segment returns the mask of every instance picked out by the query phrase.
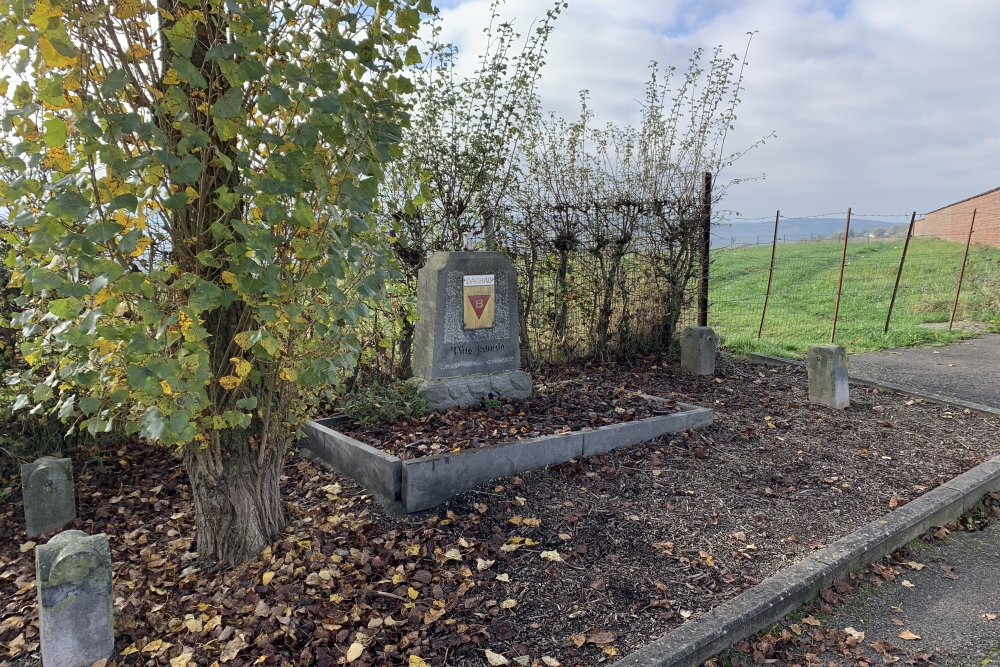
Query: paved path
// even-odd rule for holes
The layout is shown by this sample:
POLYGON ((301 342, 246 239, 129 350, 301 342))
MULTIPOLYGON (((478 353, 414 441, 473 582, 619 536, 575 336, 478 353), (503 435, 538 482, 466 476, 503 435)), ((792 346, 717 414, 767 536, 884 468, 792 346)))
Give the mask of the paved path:
MULTIPOLYGON (((904 650, 911 657, 920 653, 932 655, 931 661, 943 667, 983 665, 1000 660, 1000 524, 995 523, 983 531, 971 533, 953 533, 942 542, 927 545, 914 560, 927 566, 918 572, 904 567, 904 575, 880 587, 864 584, 845 596, 834 615, 823 619, 825 624, 865 632, 864 645, 882 641, 904 650), (905 629, 919 636, 920 640, 903 640, 899 636, 905 629), (942 565, 950 566, 956 579, 946 578, 942 565), (913 587, 903 586, 904 579, 913 587), (894 618, 903 625, 893 623, 894 618)), ((836 655, 831 662, 846 665, 857 665, 836 655)))
POLYGON ((952 397, 1000 409, 1000 334, 985 334, 982 338, 969 340, 942 347, 926 348, 905 348, 851 355, 849 359, 849 368, 852 375, 952 397))

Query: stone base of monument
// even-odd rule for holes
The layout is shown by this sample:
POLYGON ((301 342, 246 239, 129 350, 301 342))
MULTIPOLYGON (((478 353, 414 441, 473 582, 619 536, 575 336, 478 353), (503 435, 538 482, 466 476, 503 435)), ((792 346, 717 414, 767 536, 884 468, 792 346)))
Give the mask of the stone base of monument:
POLYGON ((518 370, 440 379, 411 378, 409 382, 418 386, 418 394, 426 400, 429 409, 433 410, 476 405, 490 392, 495 393, 510 399, 522 399, 531 396, 532 380, 530 373, 518 370))
MULTIPOLYGON (((648 441, 669 433, 707 426, 713 423, 714 410, 677 402, 682 412, 556 435, 546 436, 430 456, 404 460, 338 432, 334 420, 317 420, 304 425, 305 435, 298 445, 312 458, 353 479, 376 496, 382 504, 407 512, 415 512, 439 506, 453 496, 489 481, 587 456, 595 456, 615 449, 648 441)), ((644 395, 647 400, 667 401, 663 398, 644 395)))

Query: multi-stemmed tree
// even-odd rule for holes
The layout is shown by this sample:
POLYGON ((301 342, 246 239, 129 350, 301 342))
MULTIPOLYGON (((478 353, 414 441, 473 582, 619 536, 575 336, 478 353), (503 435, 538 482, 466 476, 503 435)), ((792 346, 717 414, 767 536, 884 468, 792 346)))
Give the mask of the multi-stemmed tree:
POLYGON ((204 556, 235 564, 252 558, 285 526, 278 485, 286 447, 325 389, 336 386, 358 352, 351 326, 366 313, 362 300, 378 295, 390 269, 386 250, 372 228, 372 200, 407 122, 402 98, 413 86, 399 71, 421 59, 412 43, 430 0, 117 0, 107 3, 85 0, 0 0, 0 52, 7 59, 0 91, 4 107, 0 197, 10 224, 12 284, 23 289, 14 323, 21 331, 21 351, 30 368, 6 379, 20 389, 17 409, 52 410, 73 426, 93 433, 121 429, 181 450, 197 510, 198 550, 204 556))

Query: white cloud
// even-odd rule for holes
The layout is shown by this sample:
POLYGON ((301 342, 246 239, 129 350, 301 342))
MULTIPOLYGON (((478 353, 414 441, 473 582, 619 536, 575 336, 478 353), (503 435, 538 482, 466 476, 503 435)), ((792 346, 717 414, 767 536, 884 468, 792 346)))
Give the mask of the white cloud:
MULTIPOLYGON (((1000 4, 992 0, 639 0, 570 0, 570 7, 557 22, 540 90, 545 107, 567 116, 575 116, 579 89, 589 89, 598 120, 635 123, 650 60, 683 68, 694 48, 724 45, 727 52, 743 52, 747 31, 758 30, 751 49, 737 127, 727 146, 738 149, 775 130, 777 138, 747 155, 728 174, 731 178, 767 174, 767 180, 742 184, 732 190, 725 206, 751 217, 772 215, 777 208, 794 216, 853 208, 858 213, 904 213, 911 210, 926 211, 1000 185, 1000 52, 995 31, 1000 22, 1000 4)), ((488 0, 451 1, 444 11, 444 38, 459 45, 461 66, 470 70, 482 45, 488 0)), ((541 0, 509 0, 500 12, 523 31, 551 5, 541 0)))

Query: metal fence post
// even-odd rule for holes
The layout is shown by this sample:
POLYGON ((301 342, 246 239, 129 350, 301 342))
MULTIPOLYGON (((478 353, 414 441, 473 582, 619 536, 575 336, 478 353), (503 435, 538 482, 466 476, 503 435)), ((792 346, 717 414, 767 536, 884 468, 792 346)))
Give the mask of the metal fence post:
POLYGON ((847 212, 844 236, 842 256, 840 267, 833 319, 830 343, 834 343, 837 322, 839 310, 846 257, 847 247, 849 235, 851 214, 851 208, 847 208, 847 212))
POLYGON ((698 306, 698 326, 708 326, 708 287, 710 260, 711 220, 712 176, 711 172, 703 172, 703 178, 701 200, 702 215, 701 224, 701 239, 700 276, 698 306))
POLYGON ((916 212, 914 211, 911 216, 911 220, 908 229, 894 287, 892 294, 885 324, 884 333, 888 332, 891 317, 898 290, 909 243, 913 233, 915 221, 916 212))
POLYGON ((953 306, 950 317, 948 330, 951 332, 956 312, 963 281, 965 269, 973 232, 976 215, 976 210, 974 209, 973 213, 966 245, 960 270, 953 306))
POLYGON ((780 210, 776 212, 774 235, 772 245, 772 252, 767 286, 765 298, 758 335, 758 339, 762 338, 762 334, 771 290, 775 261, 776 248, 778 237, 778 232, 780 217, 780 210))

